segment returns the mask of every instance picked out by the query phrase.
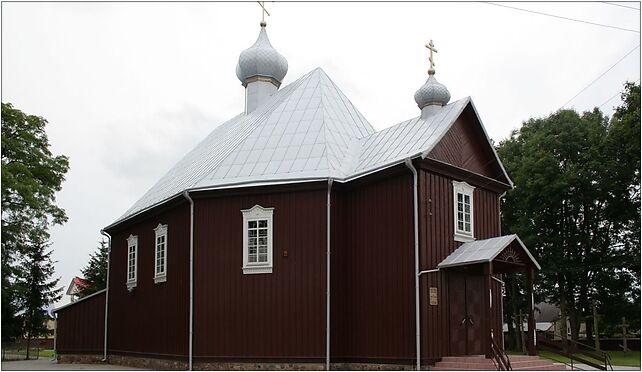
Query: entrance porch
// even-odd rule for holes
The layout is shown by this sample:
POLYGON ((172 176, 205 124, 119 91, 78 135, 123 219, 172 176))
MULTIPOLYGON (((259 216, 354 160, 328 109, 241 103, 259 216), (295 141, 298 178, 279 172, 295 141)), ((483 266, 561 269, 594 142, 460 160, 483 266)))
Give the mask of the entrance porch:
POLYGON ((540 266, 516 234, 464 243, 439 264, 438 268, 447 272, 448 282, 449 323, 450 337, 450 356, 480 355, 495 359, 500 363, 505 359, 504 363, 510 364, 504 352, 502 325, 503 321, 502 288, 502 274, 519 272, 525 273, 527 278, 528 314, 528 339, 527 343, 528 355, 537 356, 533 294, 533 283, 535 270, 541 270, 540 266))

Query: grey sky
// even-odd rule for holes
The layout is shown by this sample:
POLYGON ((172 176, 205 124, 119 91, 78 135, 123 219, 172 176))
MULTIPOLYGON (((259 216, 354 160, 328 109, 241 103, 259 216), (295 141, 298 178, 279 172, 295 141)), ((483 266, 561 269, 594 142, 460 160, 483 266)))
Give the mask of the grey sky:
MULTIPOLYGON (((82 269, 100 239, 99 230, 118 218, 179 159, 215 127, 243 110, 243 89, 234 72, 239 53, 253 43, 258 35, 261 12, 256 2, 243 3, 2 3, 2 100, 28 113, 40 115, 49 120, 48 132, 54 153, 69 155, 71 168, 57 201, 68 213, 70 222, 53 230, 54 255, 64 287, 82 269)), ((641 42, 640 34, 563 20, 482 3, 268 3, 267 30, 272 44, 290 63, 285 85, 320 65, 376 129, 382 129, 420 114, 412 96, 427 78, 428 52, 424 46, 432 38, 439 52, 435 55, 437 79, 448 87, 454 100, 471 95, 489 134, 497 143, 528 118, 552 113, 641 42)), ((604 24, 639 30, 639 11, 596 2, 590 3, 512 3, 511 6, 604 24)), ((636 81, 640 76, 640 48, 636 50, 568 105, 582 111, 600 105, 620 91, 625 80, 636 81)), ((616 97, 601 108, 610 115, 620 99, 616 97)), ((640 3, 624 3, 638 8, 640 3)))

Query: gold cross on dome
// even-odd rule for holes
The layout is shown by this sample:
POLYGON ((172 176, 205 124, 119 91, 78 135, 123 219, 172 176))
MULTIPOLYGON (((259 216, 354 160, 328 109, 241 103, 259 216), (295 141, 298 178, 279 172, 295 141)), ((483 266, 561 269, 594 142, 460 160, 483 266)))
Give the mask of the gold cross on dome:
POLYGON ((435 64, 433 58, 433 52, 436 53, 438 52, 436 48, 435 48, 432 40, 430 40, 429 44, 424 45, 430 50, 429 62, 430 60, 430 66, 428 72, 430 74, 434 74, 435 70, 435 68, 434 70, 435 64))
POLYGON ((264 5, 265 2, 263 1, 257 1, 257 3, 261 6, 262 10, 262 20, 260 24, 262 28, 266 26, 265 17, 266 13, 269 17, 270 15, 270 14, 267 10, 264 5))

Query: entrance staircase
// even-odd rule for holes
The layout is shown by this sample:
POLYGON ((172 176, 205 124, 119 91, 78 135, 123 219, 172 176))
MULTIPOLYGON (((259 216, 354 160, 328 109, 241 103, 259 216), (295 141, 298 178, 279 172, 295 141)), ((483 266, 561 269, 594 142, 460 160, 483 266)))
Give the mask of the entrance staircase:
MULTIPOLYGON (((437 362, 435 366, 430 368, 430 370, 438 371, 457 370, 461 371, 468 370, 496 370, 498 369, 492 359, 488 359, 483 356, 464 356, 460 357, 443 357, 441 361, 437 362)), ((566 365, 559 363, 555 363, 547 359, 540 358, 539 356, 530 356, 514 355, 509 357, 511 366, 513 370, 530 371, 566 371, 566 365)))

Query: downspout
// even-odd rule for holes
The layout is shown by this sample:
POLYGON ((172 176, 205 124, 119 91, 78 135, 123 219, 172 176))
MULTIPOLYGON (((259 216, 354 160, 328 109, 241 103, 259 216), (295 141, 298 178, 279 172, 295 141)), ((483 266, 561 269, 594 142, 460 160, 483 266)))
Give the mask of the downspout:
POLYGON ((421 339, 420 316, 420 291, 419 287, 420 283, 419 262, 419 234, 418 230, 419 226, 418 215, 418 176, 416 168, 414 167, 410 158, 405 159, 406 166, 413 172, 413 201, 414 223, 414 237, 415 275, 415 312, 416 334, 416 369, 418 372, 421 368, 421 362, 420 358, 421 354, 421 339))
POLYGON ((193 263, 194 251, 194 203, 187 190, 183 192, 183 196, 187 199, 190 204, 190 253, 189 264, 190 268, 189 289, 189 327, 188 366, 188 370, 193 370, 193 289, 194 267, 193 263))
POLYGON ((107 361, 107 352, 108 344, 107 346, 108 338, 108 314, 109 292, 110 266, 110 257, 112 245, 112 238, 108 233, 101 229, 100 233, 108 239, 107 275, 106 278, 105 304, 104 325, 104 347, 102 363, 107 361))
POLYGON ((53 313, 54 317, 54 333, 53 348, 54 353, 53 358, 51 361, 56 361, 57 359, 57 325, 58 317, 56 312, 53 313))
POLYGON ((327 199, 327 218, 326 225, 327 223, 326 249, 326 370, 330 371, 330 310, 331 291, 330 287, 331 283, 330 276, 331 254, 331 189, 333 182, 333 178, 328 178, 327 199))

